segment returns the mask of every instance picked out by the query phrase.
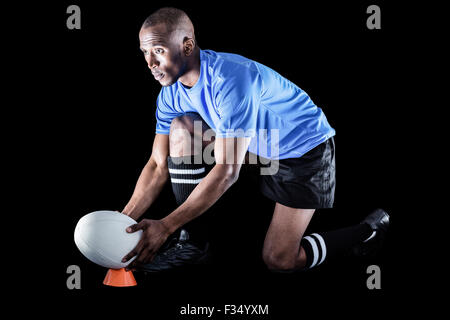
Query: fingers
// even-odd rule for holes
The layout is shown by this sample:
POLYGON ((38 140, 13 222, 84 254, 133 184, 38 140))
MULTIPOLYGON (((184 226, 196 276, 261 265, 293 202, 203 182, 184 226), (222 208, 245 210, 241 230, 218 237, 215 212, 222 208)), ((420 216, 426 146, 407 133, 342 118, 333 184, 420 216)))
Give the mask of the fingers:
POLYGON ((156 237, 150 232, 151 230, 150 228, 153 222, 152 220, 144 219, 140 223, 134 224, 126 228, 127 233, 132 233, 141 230, 145 230, 142 237, 135 248, 122 259, 122 262, 126 262, 135 256, 135 258, 125 269, 130 270, 141 265, 146 264, 152 261, 155 255, 157 250, 160 248, 163 241, 161 241, 161 237, 157 231, 156 233, 156 237))
POLYGON ((134 249, 124 257, 121 262, 124 263, 126 262, 135 256, 139 254, 139 251, 136 249, 134 249))
POLYGON ((133 270, 151 262, 156 254, 151 250, 149 249, 143 249, 137 258, 131 262, 125 269, 126 271, 133 270))
MULTIPOLYGON (((144 247, 144 243, 143 239, 140 239, 140 240, 134 249, 129 253, 122 259, 122 262, 126 262, 129 260, 133 257, 140 254, 140 253, 144 247)), ((132 225, 126 228, 127 233, 132 233, 145 228, 147 226, 146 225, 145 221, 141 221, 140 223, 132 225)))
POLYGON ((137 231, 139 230, 143 230, 148 227, 149 223, 148 221, 144 220, 136 224, 130 226, 126 228, 126 230, 128 233, 132 233, 137 231))
POLYGON ((125 267, 125 270, 128 271, 135 271, 137 267, 138 269, 140 266, 141 265, 137 263, 135 258, 135 260, 134 260, 125 267))
POLYGON ((126 232, 131 233, 136 232, 138 230, 142 229, 141 225, 140 227, 139 224, 140 223, 136 224, 130 226, 126 228, 126 232))
MULTIPOLYGON (((141 238, 135 248, 122 259, 122 262, 125 262, 129 260, 133 257, 137 255, 139 256, 141 252, 144 248, 145 247, 144 238, 141 238)), ((149 222, 145 220, 144 220, 139 223, 130 226, 125 229, 129 233, 133 233, 139 230, 142 230, 147 228, 149 224, 149 222)))
POLYGON ((122 260, 123 263, 128 261, 129 260, 133 257, 140 254, 142 251, 144 247, 144 241, 141 239, 133 250, 125 256, 122 260))

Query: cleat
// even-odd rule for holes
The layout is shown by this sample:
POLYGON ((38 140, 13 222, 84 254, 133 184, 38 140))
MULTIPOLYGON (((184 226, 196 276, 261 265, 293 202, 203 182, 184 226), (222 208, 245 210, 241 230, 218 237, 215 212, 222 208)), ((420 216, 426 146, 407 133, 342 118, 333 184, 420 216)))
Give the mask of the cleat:
POLYGON ((203 249, 189 241, 189 235, 186 230, 182 229, 178 238, 176 237, 172 238, 158 253, 150 263, 138 266, 136 269, 140 271, 144 271, 145 273, 152 272, 157 272, 168 271, 176 269, 180 269, 183 267, 191 265, 205 264, 209 262, 210 254, 209 247, 209 243, 205 244, 203 249))
POLYGON ((365 223, 369 225, 372 230, 372 235, 361 243, 352 248, 353 254, 360 257, 371 257, 375 255, 380 250, 385 239, 386 234, 389 226, 390 221, 390 217, 383 209, 377 209, 369 214, 361 223, 361 225, 365 223))

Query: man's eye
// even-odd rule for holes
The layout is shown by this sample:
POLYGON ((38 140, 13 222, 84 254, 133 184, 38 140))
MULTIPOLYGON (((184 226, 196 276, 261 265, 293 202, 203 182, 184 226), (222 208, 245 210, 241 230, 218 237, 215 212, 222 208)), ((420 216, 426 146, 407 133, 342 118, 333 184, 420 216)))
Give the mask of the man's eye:
POLYGON ((144 55, 148 55, 148 51, 144 50, 142 51, 144 55))
POLYGON ((159 48, 157 49, 155 49, 155 53, 157 54, 161 54, 165 51, 163 49, 159 48))

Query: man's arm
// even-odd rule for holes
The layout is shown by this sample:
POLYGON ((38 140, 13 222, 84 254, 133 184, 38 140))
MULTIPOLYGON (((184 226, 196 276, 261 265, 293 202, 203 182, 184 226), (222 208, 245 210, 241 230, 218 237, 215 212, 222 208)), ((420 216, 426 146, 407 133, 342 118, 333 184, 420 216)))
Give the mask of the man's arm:
POLYGON ((162 222, 169 228, 169 232, 173 232, 191 220, 199 216, 212 206, 225 192, 229 188, 236 182, 242 164, 251 138, 216 138, 214 152, 216 160, 216 164, 211 170, 192 192, 184 203, 169 215, 162 219, 162 222))
POLYGON ((144 230, 143 235, 136 248, 124 257, 123 262, 127 261, 136 255, 138 256, 127 268, 132 268, 136 265, 150 262, 158 250, 166 240, 169 235, 188 222, 199 216, 212 206, 237 179, 251 138, 216 138, 214 150, 216 161, 216 165, 196 187, 189 196, 186 201, 170 214, 161 220, 153 220, 145 219, 139 223, 126 228, 128 232, 135 232, 138 230, 144 230))
POLYGON ((146 211, 158 196, 163 188, 168 179, 168 174, 167 159, 169 152, 169 135, 156 134, 153 145, 151 157, 143 169, 138 180, 131 198, 125 207, 121 212, 136 220, 146 211))

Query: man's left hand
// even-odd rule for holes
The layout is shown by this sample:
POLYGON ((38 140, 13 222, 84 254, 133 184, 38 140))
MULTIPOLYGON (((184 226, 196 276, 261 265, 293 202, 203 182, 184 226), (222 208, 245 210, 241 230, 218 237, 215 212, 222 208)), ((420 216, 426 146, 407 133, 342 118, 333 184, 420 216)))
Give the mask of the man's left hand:
POLYGON ((143 219, 140 223, 129 226, 126 230, 127 232, 132 233, 142 229, 143 231, 142 237, 136 247, 122 259, 122 263, 131 259, 132 257, 137 256, 126 268, 126 270, 130 270, 139 265, 146 264, 152 261, 155 255, 159 249, 164 243, 170 234, 169 228, 160 220, 143 219))

